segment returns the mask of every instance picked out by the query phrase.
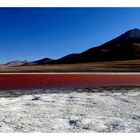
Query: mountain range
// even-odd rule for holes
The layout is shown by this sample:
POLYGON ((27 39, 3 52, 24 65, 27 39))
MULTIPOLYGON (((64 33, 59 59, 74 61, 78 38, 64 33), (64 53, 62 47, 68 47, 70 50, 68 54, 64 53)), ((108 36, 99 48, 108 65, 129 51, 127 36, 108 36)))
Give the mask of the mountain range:
POLYGON ((81 53, 76 53, 70 54, 56 60, 49 58, 45 58, 38 60, 30 62, 26 61, 12 61, 2 65, 7 66, 30 66, 39 65, 52 64, 50 65, 59 64, 69 64, 82 63, 95 62, 114 61, 132 60, 136 60, 140 59, 140 29, 135 28, 135 29, 130 30, 121 35, 116 38, 109 41, 99 46, 93 47, 81 53))

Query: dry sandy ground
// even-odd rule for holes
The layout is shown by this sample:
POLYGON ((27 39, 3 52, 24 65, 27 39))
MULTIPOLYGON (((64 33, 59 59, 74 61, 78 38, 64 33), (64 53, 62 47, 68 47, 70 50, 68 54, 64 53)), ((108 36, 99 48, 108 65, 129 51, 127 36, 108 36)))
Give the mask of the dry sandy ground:
POLYGON ((0 100, 0 132, 140 132, 140 90, 136 88, 129 88, 129 90, 123 89, 119 90, 99 89, 91 89, 64 90, 49 90, 45 89, 31 90, 18 90, 0 91, 1 95, 0 100), (20 93, 23 96, 19 96, 20 93))
POLYGON ((7 72, 13 73, 18 72, 26 72, 24 73, 33 72, 140 72, 140 60, 126 60, 124 61, 115 61, 97 62, 84 63, 70 64, 57 64, 45 65, 27 66, 16 66, 12 67, 8 66, 0 66, 0 73, 7 72))

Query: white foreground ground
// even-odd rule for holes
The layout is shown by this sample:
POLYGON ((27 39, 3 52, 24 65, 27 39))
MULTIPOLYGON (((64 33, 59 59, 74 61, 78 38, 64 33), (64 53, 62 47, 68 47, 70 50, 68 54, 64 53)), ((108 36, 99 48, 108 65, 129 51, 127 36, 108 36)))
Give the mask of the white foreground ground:
POLYGON ((88 91, 74 90, 70 91, 66 90, 47 90, 26 90, 18 91, 20 90, 8 91, 0 91, 2 97, 0 97, 0 132, 140 132, 140 91, 135 89, 129 90, 120 90, 111 91, 105 90, 104 92, 94 91, 88 91), (18 94, 23 94, 22 96, 14 97, 18 94), (13 96, 9 98, 8 95, 13 96), (33 95, 27 95, 31 93, 33 95), (6 95, 7 97, 3 97, 6 95))

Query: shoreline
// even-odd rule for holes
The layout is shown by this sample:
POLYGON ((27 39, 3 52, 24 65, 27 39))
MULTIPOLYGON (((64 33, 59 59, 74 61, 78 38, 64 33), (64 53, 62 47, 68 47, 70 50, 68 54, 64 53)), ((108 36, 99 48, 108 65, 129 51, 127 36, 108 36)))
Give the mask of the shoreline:
POLYGON ((56 75, 63 74, 61 75, 65 74, 69 74, 67 75, 72 74, 76 74, 80 75, 78 74, 84 75, 85 74, 86 75, 91 74, 95 75, 93 74, 102 75, 140 75, 140 72, 28 72, 30 73, 22 72, 24 73, 20 72, 22 73, 16 73, 13 72, 9 73, 0 73, 0 75, 10 75, 8 74, 13 75, 18 75, 22 74, 27 75, 34 75, 35 74, 46 75, 51 74, 49 75, 54 74, 58 74, 56 75))
POLYGON ((139 92, 140 92, 140 86, 133 86, 125 85, 121 86, 117 85, 118 86, 107 86, 95 87, 91 87, 75 88, 66 88, 68 89, 64 88, 39 88, 23 89, 3 89, 5 90, 0 89, 0 98, 10 98, 19 97, 25 95, 39 95, 46 94, 50 93, 55 94, 61 93, 66 94, 73 93, 71 92, 75 93, 80 94, 78 93, 84 94, 82 93, 96 94, 100 93, 101 94, 106 92, 107 93, 116 93, 114 92, 120 93, 139 92))

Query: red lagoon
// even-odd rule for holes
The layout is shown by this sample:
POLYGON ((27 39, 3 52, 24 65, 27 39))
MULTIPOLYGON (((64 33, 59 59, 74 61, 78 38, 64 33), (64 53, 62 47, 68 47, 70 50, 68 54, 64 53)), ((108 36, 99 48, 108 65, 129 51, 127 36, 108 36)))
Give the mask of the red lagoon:
POLYGON ((67 74, 63 73, 64 74, 0 74, 0 89, 21 89, 40 88, 80 88, 85 87, 104 86, 125 85, 140 85, 140 74, 106 74, 98 74, 94 73, 90 74, 73 74, 71 73, 67 74))

